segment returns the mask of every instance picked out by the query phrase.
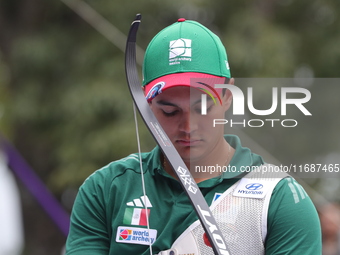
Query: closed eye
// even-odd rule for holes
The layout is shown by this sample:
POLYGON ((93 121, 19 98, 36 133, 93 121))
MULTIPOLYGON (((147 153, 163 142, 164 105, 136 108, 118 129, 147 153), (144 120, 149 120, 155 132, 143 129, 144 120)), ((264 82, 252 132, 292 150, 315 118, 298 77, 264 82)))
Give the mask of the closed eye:
MULTIPOLYGON (((207 113, 209 112, 213 109, 214 105, 212 102, 209 106, 208 104, 207 113)), ((202 109, 200 108, 203 106, 199 105, 201 106, 194 109, 196 113, 201 113, 202 109)))

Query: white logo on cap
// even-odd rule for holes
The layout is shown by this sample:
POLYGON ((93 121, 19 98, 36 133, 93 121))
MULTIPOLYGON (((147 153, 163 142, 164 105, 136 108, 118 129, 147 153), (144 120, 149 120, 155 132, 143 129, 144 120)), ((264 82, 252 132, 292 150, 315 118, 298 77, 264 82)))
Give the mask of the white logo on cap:
POLYGON ((188 39, 181 38, 176 40, 170 41, 169 46, 169 65, 180 64, 180 61, 191 61, 192 52, 191 45, 192 40, 188 39))
POLYGON ((225 60, 226 67, 229 71, 230 67, 228 61, 225 60))

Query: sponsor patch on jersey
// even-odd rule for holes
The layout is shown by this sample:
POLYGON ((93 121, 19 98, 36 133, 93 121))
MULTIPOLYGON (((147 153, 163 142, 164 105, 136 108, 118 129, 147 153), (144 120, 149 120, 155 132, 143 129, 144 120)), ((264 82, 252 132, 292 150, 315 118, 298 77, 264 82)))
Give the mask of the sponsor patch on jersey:
POLYGON ((272 184, 270 182, 263 180, 254 179, 248 178, 243 178, 238 185, 233 194, 233 195, 238 197, 259 198, 264 198, 267 193, 271 188, 272 184))
POLYGON ((116 242, 121 243, 127 243, 144 245, 148 245, 152 244, 156 241, 157 235, 157 230, 153 229, 140 228, 132 227, 119 226, 117 229, 116 240, 116 242))

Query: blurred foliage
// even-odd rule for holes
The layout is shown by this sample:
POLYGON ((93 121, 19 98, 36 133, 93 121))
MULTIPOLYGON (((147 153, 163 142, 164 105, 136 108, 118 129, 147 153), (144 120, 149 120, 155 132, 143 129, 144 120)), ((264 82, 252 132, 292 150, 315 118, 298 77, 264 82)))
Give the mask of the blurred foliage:
MULTIPOLYGON (((100 167, 137 150, 131 98, 127 88, 124 69, 124 54, 61 1, 25 0, 0 0, 0 131, 10 139, 57 197, 61 198, 64 192, 78 187, 88 175, 100 167)), ((144 50, 149 41, 158 31, 182 17, 199 21, 219 35, 226 46, 233 76, 238 77, 338 77, 340 62, 340 2, 336 0, 256 0, 252 1, 240 0, 224 1, 220 0, 160 1, 153 0, 135 1, 116 1, 86 0, 89 5, 126 35, 136 13, 142 13, 143 18, 138 37, 138 43, 144 50)), ((248 134, 281 161, 286 162, 325 158, 328 154, 339 153, 340 142, 338 137, 339 119, 335 108, 339 93, 334 93, 335 85, 329 88, 314 86, 309 89, 316 96, 324 111, 317 114, 319 107, 317 103, 310 106, 319 119, 306 119, 302 129, 284 133, 282 129, 244 129, 248 134), (325 125, 333 122, 333 126, 325 125)), ((143 151, 150 150, 155 144, 144 125, 140 124, 143 151)), ((27 254, 60 254, 54 250, 34 247, 28 243, 27 254)))

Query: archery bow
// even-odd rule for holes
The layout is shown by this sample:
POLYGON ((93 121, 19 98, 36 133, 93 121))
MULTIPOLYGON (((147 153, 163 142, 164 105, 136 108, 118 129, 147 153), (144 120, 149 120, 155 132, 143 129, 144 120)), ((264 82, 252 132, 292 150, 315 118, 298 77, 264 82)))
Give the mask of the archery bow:
POLYGON ((231 255, 222 234, 203 196, 182 159, 174 147, 172 143, 156 118, 150 109, 141 87, 136 66, 136 37, 138 28, 141 21, 141 15, 138 13, 130 28, 126 46, 125 59, 125 68, 128 85, 134 102, 138 109, 143 120, 167 159, 171 165, 183 188, 188 196, 207 235, 213 250, 216 255, 231 255))

